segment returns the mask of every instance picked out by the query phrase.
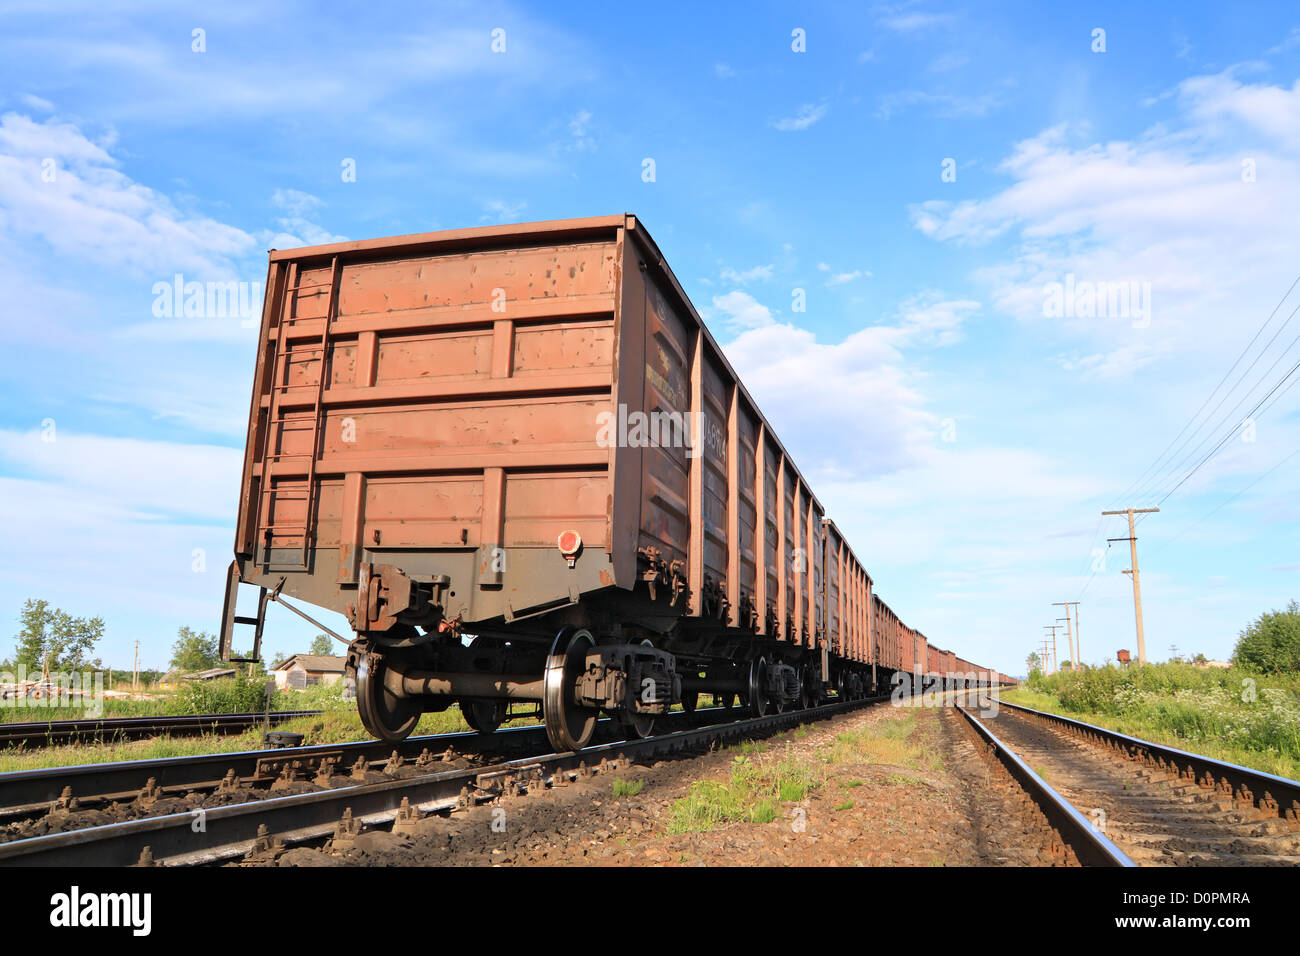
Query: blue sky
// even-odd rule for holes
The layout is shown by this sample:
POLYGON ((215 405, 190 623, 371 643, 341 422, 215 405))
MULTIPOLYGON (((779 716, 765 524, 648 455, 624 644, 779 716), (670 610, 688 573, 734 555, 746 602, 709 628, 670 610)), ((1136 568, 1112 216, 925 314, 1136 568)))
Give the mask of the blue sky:
MULTIPOLYGON (((901 617, 970 659, 1016 673, 1063 601, 1082 599, 1083 659, 1098 662, 1133 644, 1132 599, 1123 544, 1097 563, 1093 551, 1126 530, 1102 508, 1157 502, 1223 432, 1296 361, 1300 319, 1263 348, 1300 300, 1294 291, 1224 387, 1249 368, 1238 391, 1147 482, 1131 487, 1199 408, 1300 272, 1294 241, 1300 210, 1300 21, 1291 4, 1061 7, 1041 4, 662 5, 618 11, 606 4, 384 4, 323 15, 307 4, 19 4, 0 13, 0 303, 5 343, 0 371, 1 656, 27 596, 106 619, 105 660, 127 666, 136 638, 144 665, 165 666, 177 626, 215 629, 230 544, 255 336, 238 318, 156 315, 157 282, 263 282, 266 249, 501 222, 632 212, 641 217, 822 500, 901 617), (1047 290, 1070 281, 1130 289, 1146 315, 1053 314, 1047 290)), ((1300 594, 1296 541, 1300 389, 1292 390, 1234 435, 1139 527, 1148 652, 1226 655, 1247 620, 1300 594)), ((273 611, 270 654, 303 649, 311 631, 273 611)))

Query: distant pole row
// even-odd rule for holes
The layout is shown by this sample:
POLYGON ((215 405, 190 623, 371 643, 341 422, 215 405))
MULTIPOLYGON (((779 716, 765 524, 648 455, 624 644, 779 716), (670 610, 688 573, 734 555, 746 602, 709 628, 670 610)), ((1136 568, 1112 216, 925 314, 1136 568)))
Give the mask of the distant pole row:
MULTIPOLYGON (((1053 602, 1053 607, 1065 607, 1064 616, 1056 618, 1053 624, 1044 626, 1044 630, 1051 630, 1051 638, 1042 640, 1040 662, 1044 673, 1050 674, 1059 670, 1059 665, 1056 644, 1056 632, 1062 622, 1066 627, 1069 650, 1068 660, 1072 668, 1080 666, 1082 659, 1081 636, 1078 610, 1080 601, 1053 602), (1071 607, 1075 610, 1071 619, 1071 607)), ((1142 610, 1135 516, 1139 514, 1157 513, 1160 508, 1127 508, 1125 509, 1103 511, 1102 516, 1127 515, 1130 534, 1126 537, 1109 538, 1107 542, 1128 541, 1130 545, 1131 568, 1122 572, 1132 576, 1138 663, 1147 662, 1142 610)))

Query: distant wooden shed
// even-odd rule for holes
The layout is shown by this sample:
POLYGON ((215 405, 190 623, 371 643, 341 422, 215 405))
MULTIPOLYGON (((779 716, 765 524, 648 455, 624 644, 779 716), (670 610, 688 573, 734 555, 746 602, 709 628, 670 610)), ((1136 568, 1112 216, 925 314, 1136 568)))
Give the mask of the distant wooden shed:
POLYGON ((330 685, 342 680, 344 670, 345 658, 337 656, 306 654, 295 654, 273 667, 274 679, 278 690, 293 689, 300 690, 310 686, 322 684, 330 685))

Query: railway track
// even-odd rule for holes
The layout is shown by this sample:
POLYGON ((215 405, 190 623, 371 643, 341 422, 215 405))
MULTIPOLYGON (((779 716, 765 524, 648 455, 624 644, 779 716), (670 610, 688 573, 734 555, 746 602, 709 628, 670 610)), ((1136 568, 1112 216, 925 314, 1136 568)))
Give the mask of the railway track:
MULTIPOLYGON (((251 713, 151 716, 139 717, 0 723, 0 749, 15 747, 35 748, 69 744, 140 739, 157 736, 190 736, 239 733, 263 723, 268 719, 264 712, 251 713)), ((321 711, 271 711, 270 722, 277 723, 300 717, 318 716, 321 711)))
MULTIPOLYGON (((368 764, 328 788, 301 778, 315 761, 330 770, 343 766, 323 748, 305 748, 175 761, 171 788, 183 792, 189 785, 175 782, 184 776, 211 776, 221 758, 239 758, 244 769, 263 760, 281 761, 279 775, 264 772, 261 779, 284 780, 286 773, 299 774, 298 787, 215 806, 195 806, 176 811, 14 839, 0 844, 0 866, 86 865, 121 866, 140 864, 192 865, 216 863, 331 838, 344 842, 364 826, 403 825, 424 816, 492 800, 502 795, 535 793, 596 773, 623 766, 627 761, 699 750, 738 739, 766 735, 806 722, 825 719, 889 699, 886 695, 722 723, 710 722, 728 711, 706 708, 675 722, 668 732, 641 739, 612 741, 577 752, 549 753, 543 727, 516 728, 488 736, 465 734, 409 739, 398 745, 373 741, 346 746, 343 760, 358 759, 368 764), (525 754, 501 760, 495 742, 503 741, 524 749, 525 754), (392 754, 380 772, 370 759, 383 752, 392 754), (402 749, 420 748, 421 757, 408 764, 402 749), (478 742, 477 760, 454 747, 472 748, 478 742), (447 767, 446 754, 468 763, 447 767), (440 757, 430 744, 447 748, 440 757)), ((49 773, 40 785, 47 794, 68 778, 49 773)), ((7 781, 0 775, 0 799, 8 799, 10 783, 32 788, 32 781, 7 781)), ((121 780, 115 765, 104 765, 98 781, 121 780)), ((245 783, 237 778, 226 794, 239 795, 245 783)), ((60 812, 60 798, 44 806, 45 812, 60 812)))
POLYGON ((1157 744, 1096 726, 1000 701, 996 718, 982 718, 962 710, 976 731, 1003 749, 998 756, 1040 805, 1086 865, 1078 846, 1090 841, 1089 858, 1106 866, 1101 850, 1113 857, 1109 865, 1180 866, 1300 865, 1300 782, 1294 781, 1157 744))

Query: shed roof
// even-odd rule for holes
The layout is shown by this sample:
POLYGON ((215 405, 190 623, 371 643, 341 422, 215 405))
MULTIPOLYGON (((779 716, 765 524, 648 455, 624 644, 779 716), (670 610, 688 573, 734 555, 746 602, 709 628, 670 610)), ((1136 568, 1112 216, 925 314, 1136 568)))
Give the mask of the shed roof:
POLYGON ((273 667, 278 671, 291 669, 296 664, 305 670, 327 673, 340 673, 344 672, 345 659, 339 656, 306 654, 295 654, 273 667))

